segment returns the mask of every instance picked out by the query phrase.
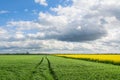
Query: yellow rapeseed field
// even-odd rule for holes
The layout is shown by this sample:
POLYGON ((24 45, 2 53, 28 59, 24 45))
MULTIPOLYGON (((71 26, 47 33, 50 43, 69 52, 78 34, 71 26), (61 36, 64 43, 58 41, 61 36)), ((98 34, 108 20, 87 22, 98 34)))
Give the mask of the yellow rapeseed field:
POLYGON ((107 54, 109 55, 105 54, 70 54, 66 55, 57 55, 60 56, 74 58, 87 59, 93 60, 104 61, 111 61, 116 63, 120 62, 120 55, 112 54, 113 55, 107 54))

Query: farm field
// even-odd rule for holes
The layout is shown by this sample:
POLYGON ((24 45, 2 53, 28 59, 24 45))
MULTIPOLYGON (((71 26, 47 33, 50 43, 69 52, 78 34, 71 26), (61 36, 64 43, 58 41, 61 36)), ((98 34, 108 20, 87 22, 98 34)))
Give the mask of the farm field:
POLYGON ((120 65, 120 55, 118 54, 68 54, 64 55, 56 55, 58 56, 67 57, 68 58, 72 58, 84 60, 93 61, 99 62, 108 63, 119 65, 120 65))
POLYGON ((94 62, 81 60, 71 59, 57 56, 53 55, 0 55, 0 80, 120 80, 120 66, 116 65, 101 63, 94 62))

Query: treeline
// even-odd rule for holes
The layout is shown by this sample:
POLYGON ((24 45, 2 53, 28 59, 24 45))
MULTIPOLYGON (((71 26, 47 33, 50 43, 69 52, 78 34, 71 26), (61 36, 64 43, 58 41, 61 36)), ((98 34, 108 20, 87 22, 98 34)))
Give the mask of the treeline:
MULTIPOLYGON (((55 53, 43 53, 41 52, 37 53, 33 53, 26 51, 28 52, 24 52, 14 53, 15 52, 11 53, 0 53, 0 55, 46 55, 55 54, 55 53)), ((57 54, 59 53, 56 53, 56 55, 57 54)))

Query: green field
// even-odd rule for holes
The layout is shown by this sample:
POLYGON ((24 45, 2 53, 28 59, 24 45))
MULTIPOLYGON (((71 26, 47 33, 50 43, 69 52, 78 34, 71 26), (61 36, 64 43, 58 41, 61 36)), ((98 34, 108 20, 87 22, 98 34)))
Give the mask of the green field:
POLYGON ((109 64, 93 62, 81 60, 71 59, 60 57, 55 56, 51 55, 0 55, 0 80, 120 80, 120 66, 109 64))

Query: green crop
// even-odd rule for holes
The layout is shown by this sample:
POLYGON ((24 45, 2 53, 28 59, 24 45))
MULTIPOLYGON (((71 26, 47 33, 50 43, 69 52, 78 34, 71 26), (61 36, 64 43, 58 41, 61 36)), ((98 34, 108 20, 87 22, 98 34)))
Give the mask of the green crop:
POLYGON ((51 55, 0 55, 0 80, 120 80, 120 66, 116 65, 101 63, 87 61, 81 60, 71 59, 60 57, 55 56, 51 55))

